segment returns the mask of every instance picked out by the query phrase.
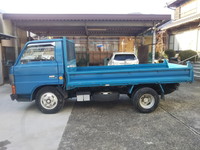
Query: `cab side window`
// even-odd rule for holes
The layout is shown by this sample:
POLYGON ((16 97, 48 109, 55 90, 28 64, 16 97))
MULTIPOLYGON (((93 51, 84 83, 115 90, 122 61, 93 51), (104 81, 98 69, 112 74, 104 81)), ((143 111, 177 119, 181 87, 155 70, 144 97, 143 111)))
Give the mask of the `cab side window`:
POLYGON ((22 57, 21 58, 20 63, 23 64, 30 62, 37 61, 53 61, 55 58, 54 49, 55 49, 53 45, 49 44, 50 45, 46 44, 48 45, 28 45, 22 57))

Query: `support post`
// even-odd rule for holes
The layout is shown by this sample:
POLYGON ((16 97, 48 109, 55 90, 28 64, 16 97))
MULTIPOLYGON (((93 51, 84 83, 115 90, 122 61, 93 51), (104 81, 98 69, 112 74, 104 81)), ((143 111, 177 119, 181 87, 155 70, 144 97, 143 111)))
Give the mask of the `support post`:
POLYGON ((18 53, 18 42, 17 29, 16 25, 14 25, 14 33, 15 39, 14 40, 15 54, 15 59, 17 59, 19 51, 18 53))
POLYGON ((31 41, 30 31, 28 31, 28 41, 31 41))
POLYGON ((156 62, 155 61, 155 57, 156 47, 156 27, 153 27, 153 38, 152 51, 152 63, 156 62))
POLYGON ((86 54, 87 66, 89 66, 89 61, 90 63, 89 56, 90 58, 89 49, 89 36, 87 36, 87 45, 86 54))
POLYGON ((197 53, 200 48, 199 45, 199 35, 200 29, 197 29, 197 38, 196 49, 197 53))
POLYGON ((138 36, 134 36, 134 51, 137 56, 138 56, 138 52, 139 54, 138 50, 137 37, 138 36), (136 48, 137 46, 137 50, 136 48))
POLYGON ((0 84, 1 86, 4 82, 4 77, 3 68, 3 64, 2 61, 3 63, 2 58, 3 60, 2 55, 2 50, 1 39, 0 41, 0 84))
POLYGON ((142 40, 141 44, 144 45, 145 42, 144 35, 142 35, 142 40))

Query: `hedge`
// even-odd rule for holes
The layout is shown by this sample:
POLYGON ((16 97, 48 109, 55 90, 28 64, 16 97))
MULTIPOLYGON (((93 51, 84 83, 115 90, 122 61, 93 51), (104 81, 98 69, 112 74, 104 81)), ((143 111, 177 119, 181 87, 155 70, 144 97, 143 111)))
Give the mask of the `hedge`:
MULTIPOLYGON (((183 50, 185 51, 181 51, 179 54, 180 60, 182 61, 195 55, 197 55, 197 52, 192 50, 183 50)), ((195 61, 195 57, 192 58, 187 61, 195 61)))
POLYGON ((168 57, 168 59, 172 57, 175 57, 176 52, 173 50, 166 50, 165 53, 168 57))

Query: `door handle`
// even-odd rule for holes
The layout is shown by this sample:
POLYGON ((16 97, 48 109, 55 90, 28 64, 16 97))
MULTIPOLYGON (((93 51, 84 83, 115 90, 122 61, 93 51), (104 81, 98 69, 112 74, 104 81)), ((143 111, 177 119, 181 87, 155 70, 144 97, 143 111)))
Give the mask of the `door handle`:
POLYGON ((50 75, 49 78, 58 78, 54 75, 50 75))

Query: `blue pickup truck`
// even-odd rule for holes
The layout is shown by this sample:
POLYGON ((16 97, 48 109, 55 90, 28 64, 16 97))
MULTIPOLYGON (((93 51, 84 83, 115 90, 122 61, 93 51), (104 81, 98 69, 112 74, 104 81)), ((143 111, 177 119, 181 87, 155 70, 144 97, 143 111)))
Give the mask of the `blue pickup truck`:
POLYGON ((77 67, 76 63, 75 46, 73 42, 66 39, 67 38, 32 41, 26 43, 14 65, 10 71, 10 80, 12 87, 11 99, 19 101, 34 101, 41 112, 50 114, 58 112, 63 107, 64 103, 67 98, 77 97, 77 101, 107 101, 118 100, 120 94, 127 94, 133 103, 133 105, 139 112, 146 113, 154 111, 158 106, 160 98, 164 98, 164 95, 172 92, 176 90, 181 82, 193 82, 193 68, 189 62, 185 65, 172 64, 165 61, 163 63, 155 64, 140 64, 132 65, 110 66, 99 66, 77 67))

